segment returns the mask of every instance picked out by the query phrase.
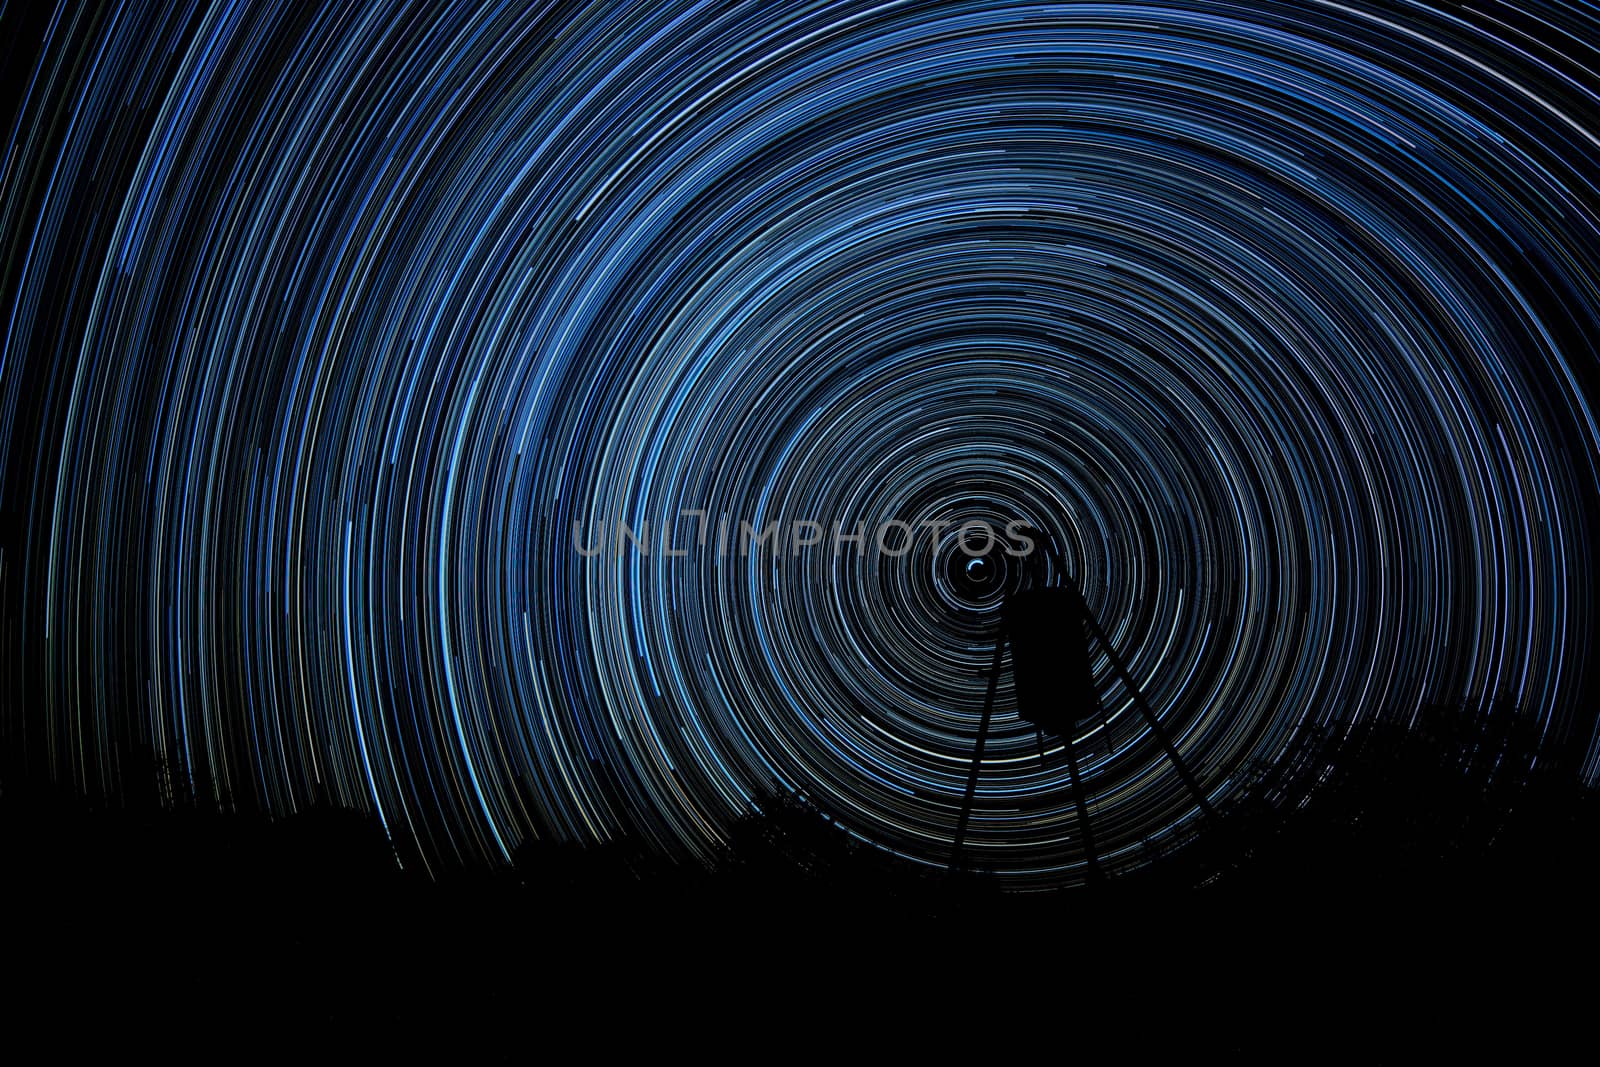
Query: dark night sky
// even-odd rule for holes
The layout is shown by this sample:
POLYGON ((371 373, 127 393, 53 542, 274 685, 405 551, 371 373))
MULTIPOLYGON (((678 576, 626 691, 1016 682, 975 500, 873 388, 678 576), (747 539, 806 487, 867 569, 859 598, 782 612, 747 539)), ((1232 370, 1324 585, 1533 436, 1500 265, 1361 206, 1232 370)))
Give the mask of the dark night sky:
MULTIPOLYGON (((1307 726, 1351 723, 1435 701, 1477 708, 1507 699, 1597 774, 1592 673, 1600 456, 1592 340, 1600 329, 1600 22, 1579 4, 1166 3, 1162 6, 689 2, 533 5, 240 3, 3 8, 8 80, 0 258, 4 745, 10 758, 77 789, 116 792, 136 751, 172 762, 243 807, 288 814, 324 795, 375 815, 414 867, 500 862, 526 838, 596 843, 631 834, 677 857, 707 857, 758 796, 797 790, 854 835, 936 868, 947 861, 984 697, 1001 597, 961 581, 959 525, 1019 520, 1045 530, 1209 796, 1226 800, 1248 766, 1276 761, 1307 726), (624 523, 649 546, 577 550, 624 523), (873 536, 889 521, 917 533, 901 555, 873 536), (779 539, 739 552, 740 523, 779 539)), ((1016 886, 1071 884, 1085 869, 1060 746, 1018 718, 1009 672, 1001 681, 968 847, 1016 886)), ((1196 820, 1196 802, 1100 656, 1104 711, 1074 731, 1103 858, 1114 868, 1196 820)))

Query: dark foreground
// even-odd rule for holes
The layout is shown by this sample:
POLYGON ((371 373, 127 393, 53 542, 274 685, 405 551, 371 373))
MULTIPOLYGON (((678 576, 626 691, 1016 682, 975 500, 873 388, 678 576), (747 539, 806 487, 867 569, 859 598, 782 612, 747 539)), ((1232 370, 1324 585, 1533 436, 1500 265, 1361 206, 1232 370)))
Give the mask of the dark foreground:
POLYGON ((828 1055, 844 1039, 1021 1056, 1025 1049, 1230 1058, 1403 1062, 1450 1052, 1587 1059, 1594 973, 1596 794, 1580 786, 1573 767, 1507 729, 1440 713, 1419 726, 1377 725, 1355 736, 1318 739, 1282 766, 1264 771, 1213 827, 1154 862, 1093 888, 1024 895, 1003 893, 989 878, 914 871, 852 842, 799 800, 777 797, 738 829, 714 870, 673 866, 626 842, 594 850, 529 842, 511 870, 457 872, 433 881, 403 872, 382 833, 358 813, 322 807, 285 820, 222 812, 168 795, 162 803, 82 798, 12 778, 0 799, 0 838, 5 845, 12 1033, 35 1028, 58 1053, 91 1045, 207 1059, 272 1048, 310 1054, 491 1050, 514 1059, 591 1059, 606 1050, 763 1059, 790 1048, 828 1055))

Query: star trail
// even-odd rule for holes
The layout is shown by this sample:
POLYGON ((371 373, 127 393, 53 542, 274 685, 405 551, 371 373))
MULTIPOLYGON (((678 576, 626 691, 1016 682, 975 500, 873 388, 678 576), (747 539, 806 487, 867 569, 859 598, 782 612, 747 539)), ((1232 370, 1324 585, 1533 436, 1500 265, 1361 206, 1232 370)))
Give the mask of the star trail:
MULTIPOLYGON (((317 4, 263 2, 3 10, 12 96, 0 192, 4 223, 0 436, 4 441, 5 745, 67 783, 115 791, 132 752, 151 750, 235 805, 288 814, 324 795, 377 816, 411 868, 501 863, 526 839, 598 843, 629 834, 686 861, 712 857, 733 821, 774 792, 800 792, 852 836, 933 868, 948 863, 999 623, 999 594, 962 580, 960 525, 1020 521, 1044 530, 1213 803, 1303 732, 1439 701, 1512 704, 1598 761, 1584 690, 1596 623, 1592 559, 1600 472, 1592 339, 1600 328, 1600 14, 1591 3, 797 3, 317 4), (820 544, 719 553, 718 521, 820 524, 820 544), (624 523, 686 550, 577 552, 573 533, 624 523), (922 532, 903 555, 876 551, 869 532, 891 521, 922 532)), ((966 847, 1017 889, 1076 884, 1086 868, 1058 738, 1042 754, 1003 675, 966 847)), ((1123 870, 1197 822, 1197 804, 1100 655, 1104 710, 1075 736, 1102 864, 1123 870)))

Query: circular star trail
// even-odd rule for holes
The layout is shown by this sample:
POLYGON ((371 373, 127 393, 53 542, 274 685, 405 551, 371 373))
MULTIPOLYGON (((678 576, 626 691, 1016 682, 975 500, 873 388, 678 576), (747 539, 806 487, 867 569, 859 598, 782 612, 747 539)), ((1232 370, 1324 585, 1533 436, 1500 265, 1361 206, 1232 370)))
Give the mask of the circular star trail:
MULTIPOLYGON (((8 749, 87 789, 117 789, 135 751, 171 761, 231 803, 287 813, 325 795, 378 816, 409 865, 499 863, 529 837, 595 843, 630 833, 687 860, 715 856, 732 822, 772 793, 798 791, 858 838, 932 867, 948 863, 1005 591, 1024 578, 1005 553, 969 551, 962 524, 1023 522, 1046 531, 1203 788, 1217 804, 1306 729, 1439 702, 1513 702, 1549 736, 1585 735, 1578 671, 1592 640, 1597 436, 1589 388, 1600 309, 1598 22, 1582 5, 1306 3, 1287 4, 198 4, 174 10, 68 4, 12 27, 14 94, 0 193, 5 218, 3 396, 8 749), (739 529, 821 528, 818 544, 738 550, 739 529), (624 523, 644 544, 578 551, 624 523)), ((1074 884, 1086 870, 1060 743, 1022 721, 1005 671, 967 843, 970 858, 1020 888, 1074 884)), ((1107 714, 1079 722, 1078 748, 1102 863, 1124 870, 1195 822, 1198 808, 1102 654, 1093 658, 1107 714)))

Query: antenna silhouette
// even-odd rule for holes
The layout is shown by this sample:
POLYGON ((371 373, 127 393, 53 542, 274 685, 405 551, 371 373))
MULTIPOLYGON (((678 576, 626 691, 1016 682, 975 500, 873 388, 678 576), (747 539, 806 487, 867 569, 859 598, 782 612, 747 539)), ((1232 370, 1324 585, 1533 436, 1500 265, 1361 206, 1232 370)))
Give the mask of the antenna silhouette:
POLYGON ((1041 760, 1045 730, 1062 738, 1075 806, 1085 851, 1090 883, 1103 881, 1088 806, 1073 741, 1076 724, 1085 717, 1073 709, 1103 711, 1090 666, 1091 642, 1098 642, 1202 813, 1211 818, 1213 808, 1082 595, 1048 534, 1030 527, 1019 532, 1044 546, 1064 584, 1053 586, 1041 584, 1005 595, 979 730, 953 846, 952 869, 959 871, 1006 646, 1010 643, 1019 715, 1039 728, 1041 760))

